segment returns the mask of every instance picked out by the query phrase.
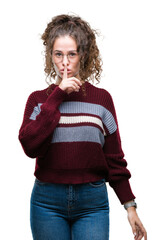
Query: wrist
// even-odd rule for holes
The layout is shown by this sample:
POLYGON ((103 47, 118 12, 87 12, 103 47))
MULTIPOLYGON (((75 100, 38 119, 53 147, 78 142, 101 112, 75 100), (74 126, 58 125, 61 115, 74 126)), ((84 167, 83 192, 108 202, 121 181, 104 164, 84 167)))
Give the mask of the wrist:
POLYGON ((135 212, 136 210, 136 208, 134 207, 129 207, 126 209, 128 213, 131 212, 135 212))
POLYGON ((134 210, 137 208, 137 205, 135 201, 136 200, 132 200, 124 203, 124 207, 127 211, 128 208, 129 211, 134 210))

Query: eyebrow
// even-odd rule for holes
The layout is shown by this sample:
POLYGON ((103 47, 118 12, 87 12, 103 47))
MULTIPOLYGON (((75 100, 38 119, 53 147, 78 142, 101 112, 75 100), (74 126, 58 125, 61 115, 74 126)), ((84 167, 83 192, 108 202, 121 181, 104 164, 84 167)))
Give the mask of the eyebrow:
MULTIPOLYGON (((77 52, 77 50, 69 50, 68 53, 71 52, 77 52)), ((52 52, 63 52, 60 50, 55 50, 52 52)))

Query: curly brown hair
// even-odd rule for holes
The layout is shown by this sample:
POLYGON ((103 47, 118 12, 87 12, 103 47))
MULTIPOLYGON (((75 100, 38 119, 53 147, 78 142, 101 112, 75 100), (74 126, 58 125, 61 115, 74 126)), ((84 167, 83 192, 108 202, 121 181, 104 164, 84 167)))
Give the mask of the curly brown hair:
MULTIPOLYGON (((82 80, 87 81, 96 79, 99 84, 102 70, 102 61, 99 50, 96 43, 96 35, 100 35, 96 30, 92 29, 88 23, 78 16, 62 14, 52 18, 51 22, 48 23, 46 28, 44 32, 41 36, 41 38, 45 47, 45 66, 44 70, 47 76, 51 82, 51 78, 55 79, 56 75, 52 61, 52 51, 54 42, 56 38, 67 35, 72 37, 76 42, 77 46, 77 50, 80 56, 80 69, 79 74, 82 80)), ((50 83, 47 81, 48 85, 50 83)))

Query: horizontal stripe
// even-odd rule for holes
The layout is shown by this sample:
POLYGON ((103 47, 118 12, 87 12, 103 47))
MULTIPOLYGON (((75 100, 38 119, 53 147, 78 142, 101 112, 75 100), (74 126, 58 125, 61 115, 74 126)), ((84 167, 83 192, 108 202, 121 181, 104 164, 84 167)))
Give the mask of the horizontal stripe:
POLYGON ((92 126, 80 126, 78 127, 57 127, 55 128, 52 140, 52 143, 65 142, 82 142, 80 141, 87 142, 95 142, 101 144, 102 148, 104 144, 104 136, 101 131, 97 128, 92 126))
MULTIPOLYGON (((115 132, 117 128, 117 125, 111 112, 104 107, 98 104, 90 103, 75 101, 69 101, 65 102, 62 102, 59 107, 59 109, 60 113, 65 114, 78 114, 78 113, 95 115, 99 117, 102 121, 108 130, 109 134, 111 134, 115 132)), ((39 103, 38 106, 34 107, 33 113, 31 114, 30 119, 35 120, 37 115, 40 113, 41 109, 40 106, 41 108, 42 103, 39 103)), ((71 118, 70 123, 72 123, 71 121, 73 120, 74 122, 73 116, 66 116, 71 118)), ((100 122, 99 125, 99 126, 103 128, 103 124, 100 125, 100 122)), ((61 116, 61 118, 59 119, 61 119, 65 116, 61 116)), ((92 120, 91 117, 89 121, 92 120)), ((64 121, 64 118, 63 120, 60 121, 64 121)), ((92 119, 95 121, 97 120, 92 119)), ((104 130, 103 130, 104 132, 106 131, 104 130)))
POLYGON ((113 116, 110 111, 109 111, 104 107, 98 104, 93 103, 89 103, 77 101, 69 101, 65 102, 62 102, 59 107, 60 112, 63 113, 87 113, 95 115, 97 115, 101 118, 103 123, 104 123, 108 130, 110 134, 111 134, 116 131, 117 127, 113 116))
POLYGON ((99 125, 102 129, 104 133, 105 136, 106 134, 104 130, 102 122, 98 117, 86 116, 61 116, 59 123, 62 124, 69 124, 84 123, 93 123, 99 125))

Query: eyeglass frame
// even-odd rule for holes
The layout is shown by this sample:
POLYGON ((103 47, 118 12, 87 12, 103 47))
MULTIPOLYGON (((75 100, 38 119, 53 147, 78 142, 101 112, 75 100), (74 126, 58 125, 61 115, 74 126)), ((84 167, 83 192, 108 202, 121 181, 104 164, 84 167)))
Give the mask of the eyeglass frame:
POLYGON ((54 61, 57 63, 61 63, 64 59, 64 56, 67 56, 68 61, 71 62, 72 62, 72 61, 69 56, 69 54, 73 53, 77 54, 75 56, 75 58, 80 55, 79 54, 77 51, 78 50, 73 50, 69 51, 69 53, 68 54, 64 54, 59 50, 54 50, 52 54, 52 58, 55 57, 57 57, 58 58, 55 54, 58 53, 62 55, 59 57, 60 58, 62 56, 62 59, 57 62, 58 61, 54 61))

